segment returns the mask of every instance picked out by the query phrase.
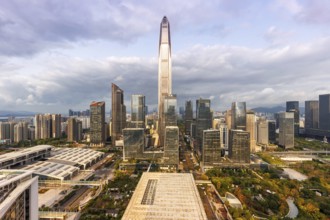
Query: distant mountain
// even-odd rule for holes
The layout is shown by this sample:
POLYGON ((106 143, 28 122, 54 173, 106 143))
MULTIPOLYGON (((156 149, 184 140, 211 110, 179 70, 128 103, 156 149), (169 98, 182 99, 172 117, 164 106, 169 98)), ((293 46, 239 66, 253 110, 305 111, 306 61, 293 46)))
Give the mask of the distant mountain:
MULTIPOLYGON (((274 113, 286 111, 286 107, 280 106, 277 106, 273 107, 259 107, 251 109, 252 110, 256 112, 265 113, 274 113)), ((299 110, 300 110, 300 114, 304 114, 305 113, 305 109, 304 107, 300 107, 299 110)))
POLYGON ((0 110, 0 117, 4 117, 17 116, 33 116, 38 113, 26 111, 12 111, 0 110))

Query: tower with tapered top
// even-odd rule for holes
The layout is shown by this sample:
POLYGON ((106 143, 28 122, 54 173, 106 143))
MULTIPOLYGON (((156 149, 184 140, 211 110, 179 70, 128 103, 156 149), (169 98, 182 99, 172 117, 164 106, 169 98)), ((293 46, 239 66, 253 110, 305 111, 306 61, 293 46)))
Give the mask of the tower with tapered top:
POLYGON ((160 143, 163 147, 164 142, 165 126, 164 107, 164 103, 165 97, 172 94, 172 75, 171 52, 170 26, 167 16, 164 16, 160 25, 160 29, 159 52, 159 58, 158 81, 158 118, 159 116, 158 125, 158 131, 160 143))

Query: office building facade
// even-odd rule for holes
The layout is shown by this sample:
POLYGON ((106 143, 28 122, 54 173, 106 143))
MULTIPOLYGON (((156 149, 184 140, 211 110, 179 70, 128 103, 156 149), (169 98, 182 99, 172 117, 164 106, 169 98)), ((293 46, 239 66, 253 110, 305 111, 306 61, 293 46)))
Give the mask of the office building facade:
POLYGON ((330 94, 322 94, 324 95, 319 95, 319 128, 322 130, 330 131, 330 94))
POLYGON ((264 145, 268 145, 269 143, 269 136, 268 121, 264 119, 260 119, 257 124, 257 140, 258 144, 264 145))
POLYGON ((276 143, 276 122, 273 120, 269 120, 268 123, 268 137, 269 143, 274 144, 276 143))
POLYGON ((250 111, 249 110, 246 114, 246 132, 247 130, 250 134, 250 144, 251 152, 255 152, 256 150, 256 116, 254 112, 250 111))
POLYGON ((318 129, 319 127, 319 101, 315 100, 311 100, 313 101, 305 101, 305 129, 318 129))
POLYGON ((237 163, 250 163, 250 136, 249 132, 241 130, 237 130, 233 129, 229 131, 229 148, 228 155, 232 162, 237 163))
POLYGON ((220 130, 216 129, 210 129, 208 130, 204 130, 203 133, 203 155, 202 159, 204 167, 205 166, 212 166, 216 164, 219 164, 221 160, 221 149, 222 151, 221 144, 221 139, 220 130))
POLYGON ((246 130, 246 103, 244 102, 234 102, 232 103, 231 114, 231 128, 234 129, 246 130))
POLYGON ((281 112, 279 116, 279 145, 284 147, 285 149, 294 147, 294 122, 295 124, 294 112, 281 112))
POLYGON ((124 91, 117 86, 116 84, 112 84, 112 106, 111 111, 112 109, 111 133, 112 146, 115 146, 116 141, 121 139, 122 135, 122 130, 127 127, 126 126, 126 107, 124 104, 124 91))
POLYGON ((208 99, 203 99, 199 98, 201 99, 196 100, 196 145, 197 151, 198 149, 201 154, 203 152, 202 148, 203 136, 203 131, 212 128, 212 118, 211 105, 211 101, 208 99))
POLYGON ((144 149, 145 145, 145 140, 144 129, 142 128, 127 128, 123 129, 123 160, 127 160, 133 158, 142 158, 143 156, 144 149))
POLYGON ((192 134, 191 133, 191 124, 193 120, 193 105, 191 100, 187 100, 189 101, 186 101, 185 106, 185 112, 184 116, 185 124, 185 133, 188 135, 192 134))
POLYGON ((300 117, 299 102, 297 101, 287 101, 286 104, 286 112, 293 112, 294 114, 294 135, 297 136, 299 135, 299 127, 300 117))
POLYGON ((176 126, 166 126, 165 131, 164 153, 164 158, 166 166, 167 165, 172 165, 177 167, 179 163, 179 128, 176 126))
POLYGON ((134 94, 131 97, 131 127, 136 128, 144 128, 145 126, 146 107, 145 102, 145 97, 144 95, 134 94))
POLYGON ((105 102, 95 102, 95 101, 90 104, 90 144, 93 146, 103 146, 105 143, 105 125, 104 127, 105 121, 105 102))

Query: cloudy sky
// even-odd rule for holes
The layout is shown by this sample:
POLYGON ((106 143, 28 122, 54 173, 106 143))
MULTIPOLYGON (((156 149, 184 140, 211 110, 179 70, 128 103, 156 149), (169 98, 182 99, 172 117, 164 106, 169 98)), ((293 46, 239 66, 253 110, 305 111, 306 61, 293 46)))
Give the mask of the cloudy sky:
POLYGON ((173 75, 173 92, 177 94, 181 106, 187 98, 194 100, 200 97, 212 99, 212 109, 217 110, 226 110, 232 101, 246 101, 249 108, 261 106, 267 107, 282 105, 288 100, 299 100, 302 106, 304 100, 317 99, 319 94, 330 93, 330 0, 268 0, 264 1, 218 0, 161 1, 149 0, 92 0, 31 0, 27 1, 15 0, 1 0, 0 11, 0 110, 20 110, 55 113, 67 113, 68 109, 81 110, 89 108, 90 101, 106 101, 107 112, 110 108, 110 84, 115 83, 125 91, 125 101, 129 109, 131 94, 137 93, 144 94, 150 110, 157 106, 157 66, 159 27, 162 17, 166 14, 171 24, 173 75))

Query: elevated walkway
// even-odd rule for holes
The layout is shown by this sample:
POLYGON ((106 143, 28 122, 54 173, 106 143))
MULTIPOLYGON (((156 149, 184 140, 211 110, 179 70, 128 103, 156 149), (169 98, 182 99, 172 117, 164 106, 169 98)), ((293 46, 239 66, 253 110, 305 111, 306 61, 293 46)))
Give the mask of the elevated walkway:
POLYGON ((53 180, 39 180, 39 186, 55 187, 62 186, 76 186, 74 185, 83 186, 99 186, 105 183, 102 181, 75 181, 67 180, 69 181, 53 180))

